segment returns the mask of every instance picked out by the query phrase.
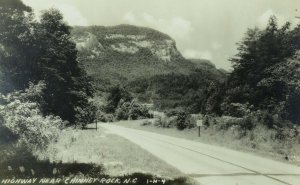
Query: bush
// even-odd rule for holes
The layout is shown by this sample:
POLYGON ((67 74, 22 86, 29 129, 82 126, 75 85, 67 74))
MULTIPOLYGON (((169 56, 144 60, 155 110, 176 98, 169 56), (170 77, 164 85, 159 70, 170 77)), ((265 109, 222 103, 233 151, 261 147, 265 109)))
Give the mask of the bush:
POLYGON ((210 125, 209 119, 208 115, 205 115, 203 118, 203 125, 207 127, 211 126, 210 125))
POLYGON ((117 86, 113 86, 115 87, 110 88, 108 93, 107 100, 106 99, 107 103, 106 106, 104 108, 105 112, 109 113, 113 113, 116 112, 117 108, 125 102, 130 102, 132 101, 132 97, 123 87, 117 86))
POLYGON ((242 117, 249 114, 250 113, 252 108, 253 108, 253 106, 249 106, 249 104, 248 103, 244 104, 238 103, 230 103, 227 108, 227 114, 231 116, 238 117, 242 117))
POLYGON ((133 101, 131 105, 131 109, 129 111, 129 119, 133 120, 149 118, 153 118, 153 115, 149 113, 149 111, 147 107, 140 105, 133 101))
POLYGON ((238 118, 230 116, 224 116, 217 118, 216 123, 217 121, 217 125, 216 126, 218 130, 227 130, 232 127, 239 126, 242 120, 242 118, 238 118))
POLYGON ((75 108, 75 112, 76 112, 75 116, 76 120, 75 124, 78 125, 86 126, 86 125, 95 121, 96 115, 96 108, 91 102, 87 102, 84 107, 79 107, 79 106, 75 108))
POLYGON ((142 126, 147 126, 152 124, 152 122, 148 120, 146 120, 142 122, 141 125, 142 126))
POLYGON ((107 122, 106 115, 106 114, 99 110, 96 112, 96 120, 94 121, 99 122, 107 122))
POLYGON ((125 102, 120 105, 118 107, 115 112, 115 116, 116 120, 128 120, 129 116, 130 104, 130 102, 125 102))
POLYGON ((154 121, 153 125, 159 127, 163 126, 162 125, 162 117, 160 116, 158 116, 154 121))
POLYGON ((114 115, 112 114, 106 114, 105 116, 106 122, 113 122, 114 120, 114 115))
POLYGON ((194 118, 189 114, 181 108, 175 108, 177 109, 172 109, 165 112, 165 116, 160 116, 155 120, 154 125, 157 126, 166 128, 170 128, 176 126, 177 129, 182 130, 186 128, 194 128, 196 125, 196 119, 194 118))
POLYGON ((181 111, 183 112, 179 112, 177 115, 176 120, 176 126, 178 130, 182 130, 188 127, 189 127, 190 122, 189 117, 190 119, 190 115, 189 115, 185 112, 181 111))
POLYGON ((41 112, 39 103, 33 102, 30 100, 34 97, 38 98, 42 92, 44 85, 41 81, 40 83, 35 86, 31 84, 29 88, 24 91, 19 91, 5 95, 7 96, 2 95, 1 97, 2 105, 0 105, 0 116, 3 121, 3 126, 10 130, 14 134, 18 137, 18 142, 25 145, 29 148, 33 150, 37 150, 38 149, 42 150, 46 148, 49 143, 57 138, 60 131, 59 127, 60 127, 67 123, 63 121, 59 118, 51 115, 47 116, 43 116, 41 112))
POLYGON ((148 109, 144 106, 137 104, 134 100, 130 102, 125 102, 121 101, 120 104, 116 110, 115 115, 116 119, 119 120, 129 120, 127 119, 133 120, 149 118, 151 118, 154 116, 150 114, 148 109))

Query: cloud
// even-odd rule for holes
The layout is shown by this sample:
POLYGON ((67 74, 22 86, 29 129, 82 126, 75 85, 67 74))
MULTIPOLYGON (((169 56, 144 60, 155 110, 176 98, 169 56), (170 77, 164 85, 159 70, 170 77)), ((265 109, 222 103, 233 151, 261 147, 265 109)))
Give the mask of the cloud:
POLYGON ((135 16, 132 12, 128 12, 123 16, 123 20, 132 24, 136 24, 137 22, 137 20, 135 16))
POLYGON ((123 20, 131 24, 150 27, 156 29, 165 33, 169 35, 175 39, 175 40, 180 39, 186 39, 191 36, 191 34, 194 30, 193 26, 192 26, 191 22, 179 16, 175 16, 169 19, 157 18, 154 16, 150 14, 146 13, 139 14, 135 14, 132 12, 128 12, 123 16, 123 20))
POLYGON ((211 43, 211 48, 214 50, 218 50, 222 48, 222 44, 218 43, 220 42, 215 41, 211 43))
POLYGON ((55 8, 59 10, 63 13, 64 17, 64 19, 68 24, 73 25, 79 25, 84 26, 88 25, 88 21, 83 17, 81 13, 76 7, 58 0, 45 1, 27 0, 23 0, 24 3, 32 7, 37 15, 40 15, 41 11, 44 10, 51 8, 49 7, 55 8))
POLYGON ((151 15, 147 13, 143 13, 143 16, 142 16, 144 20, 148 23, 153 24, 155 24, 156 20, 155 20, 154 16, 151 15))
POLYGON ((288 18, 281 14, 275 12, 271 9, 270 9, 266 11, 260 16, 259 17, 257 21, 257 23, 260 28, 264 28, 266 27, 271 16, 276 16, 279 27, 280 26, 284 25, 288 20, 288 18))
POLYGON ((83 17, 79 10, 78 11, 75 7, 68 4, 62 4, 59 6, 57 6, 57 9, 64 13, 64 19, 71 25, 75 25, 86 26, 88 25, 88 21, 83 17))
POLYGON ((174 35, 176 36, 174 37, 178 37, 183 38, 188 35, 193 31, 193 29, 190 22, 180 17, 174 17, 170 22, 167 28, 166 29, 167 32, 174 35))
POLYGON ((212 60, 213 56, 212 58, 212 54, 209 50, 199 51, 192 49, 187 49, 183 51, 183 55, 185 58, 192 59, 203 59, 212 60))

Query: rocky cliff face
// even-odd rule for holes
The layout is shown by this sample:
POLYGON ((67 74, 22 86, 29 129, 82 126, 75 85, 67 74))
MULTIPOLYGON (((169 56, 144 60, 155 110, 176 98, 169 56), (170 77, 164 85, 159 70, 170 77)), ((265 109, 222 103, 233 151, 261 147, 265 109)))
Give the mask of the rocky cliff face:
POLYGON ((107 85, 121 83, 134 80, 141 77, 149 77, 157 75, 172 73, 179 73, 188 74, 193 67, 193 64, 189 61, 183 58, 179 51, 177 50, 175 41, 167 35, 152 29, 126 25, 119 25, 121 26, 105 27, 101 26, 81 27, 75 27, 72 32, 72 38, 76 45, 79 52, 78 57, 79 62, 84 66, 89 75, 90 75, 95 79, 96 83, 104 83, 107 85))
POLYGON ((105 35, 105 40, 113 40, 117 38, 123 40, 123 43, 122 41, 118 43, 114 44, 113 43, 110 47, 114 50, 120 52, 126 53, 133 54, 137 53, 140 49, 146 49, 150 50, 152 55, 158 58, 159 60, 164 61, 171 61, 172 57, 176 57, 181 55, 180 54, 176 48, 175 41, 174 41, 170 39, 156 40, 152 40, 148 38, 144 35, 129 35, 115 34, 105 35))
MULTIPOLYGON (((105 89, 109 86, 119 84, 124 84, 141 79, 151 78, 158 75, 175 74, 179 74, 188 75, 192 73, 203 66, 196 64, 192 61, 185 59, 177 49, 175 41, 167 35, 152 29, 127 25, 121 25, 117 26, 107 27, 101 26, 79 27, 75 27, 72 32, 72 38, 76 45, 79 52, 78 55, 78 59, 81 65, 85 68, 87 72, 94 80, 97 87, 105 89)), ((211 71, 215 72, 216 69, 213 65, 211 71)))
POLYGON ((80 52, 85 51, 90 51, 90 55, 87 57, 93 58, 98 57, 102 53, 108 50, 112 50, 120 53, 129 54, 135 54, 144 49, 149 50, 151 54, 159 60, 163 61, 168 62, 172 61, 172 59, 180 57, 182 58, 181 54, 177 50, 175 41, 168 36, 164 34, 154 30, 147 28, 138 27, 126 25, 119 25, 121 26, 109 27, 76 27, 73 32, 73 40, 77 43, 77 48, 80 52))

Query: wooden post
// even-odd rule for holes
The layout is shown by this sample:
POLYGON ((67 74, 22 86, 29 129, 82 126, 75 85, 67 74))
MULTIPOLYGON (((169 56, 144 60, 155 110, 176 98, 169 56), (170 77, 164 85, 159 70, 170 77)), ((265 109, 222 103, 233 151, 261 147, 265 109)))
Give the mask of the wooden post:
POLYGON ((198 128, 198 137, 200 137, 201 127, 202 125, 203 127, 203 120, 198 120, 197 119, 196 124, 198 128))
POLYGON ((97 121, 96 123, 96 132, 97 130, 97 121))

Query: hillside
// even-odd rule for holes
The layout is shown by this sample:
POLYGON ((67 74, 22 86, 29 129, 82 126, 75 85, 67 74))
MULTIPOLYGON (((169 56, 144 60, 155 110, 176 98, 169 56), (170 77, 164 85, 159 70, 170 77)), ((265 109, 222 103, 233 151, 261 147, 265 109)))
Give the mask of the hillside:
POLYGON ((192 67, 192 64, 183 58, 179 52, 177 51, 175 41, 168 36, 164 34, 151 29, 125 25, 119 25, 121 26, 107 27, 100 26, 84 27, 75 27, 72 32, 73 38, 77 45, 79 52, 78 60, 85 68, 89 75, 91 75, 95 81, 98 87, 103 87, 126 82, 141 77, 147 77, 174 72, 177 72, 185 74, 189 72, 192 67))
MULTIPOLYGON (((146 79, 159 75, 169 74, 173 73, 187 75, 194 71, 196 68, 200 69, 204 66, 197 65, 189 60, 185 59, 177 49, 175 41, 167 35, 158 31, 148 28, 125 25, 107 27, 102 26, 76 27, 72 30, 72 39, 76 42, 77 48, 79 52, 78 57, 79 62, 83 65, 87 72, 94 79, 96 86, 101 90, 105 90, 108 86, 127 83, 141 78, 146 79)), ((211 67, 209 73, 215 73, 218 78, 223 76, 215 67, 211 67)))

